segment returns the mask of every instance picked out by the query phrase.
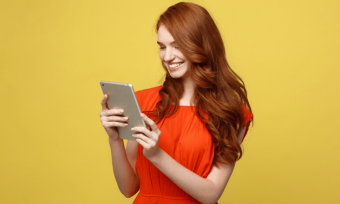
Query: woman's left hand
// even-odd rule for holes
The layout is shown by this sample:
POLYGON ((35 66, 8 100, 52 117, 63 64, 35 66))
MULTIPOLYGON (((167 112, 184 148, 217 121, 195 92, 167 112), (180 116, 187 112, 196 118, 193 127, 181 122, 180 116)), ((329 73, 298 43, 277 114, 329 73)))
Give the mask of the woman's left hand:
POLYGON ((160 149, 158 145, 161 132, 158 128, 156 124, 152 119, 148 118, 145 114, 141 113, 141 117, 145 122, 151 129, 152 130, 150 130, 145 127, 143 127, 137 126, 130 129, 136 133, 132 135, 136 140, 139 144, 143 146, 143 153, 145 157, 149 159, 153 156, 154 156, 158 153, 160 149))

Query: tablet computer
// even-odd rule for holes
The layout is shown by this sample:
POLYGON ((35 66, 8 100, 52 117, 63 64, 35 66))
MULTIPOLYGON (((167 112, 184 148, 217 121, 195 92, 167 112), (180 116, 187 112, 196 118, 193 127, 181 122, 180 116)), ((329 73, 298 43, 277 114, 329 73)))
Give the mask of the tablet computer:
POLYGON ((124 116, 130 117, 129 118, 127 127, 117 127, 120 138, 130 140, 137 140, 131 135, 135 133, 130 129, 136 126, 142 126, 146 127, 144 120, 140 117, 141 110, 138 102, 132 85, 131 84, 112 82, 105 81, 101 81, 100 84, 104 95, 107 94, 109 95, 107 102, 109 109, 116 108, 120 108, 124 109, 124 116))

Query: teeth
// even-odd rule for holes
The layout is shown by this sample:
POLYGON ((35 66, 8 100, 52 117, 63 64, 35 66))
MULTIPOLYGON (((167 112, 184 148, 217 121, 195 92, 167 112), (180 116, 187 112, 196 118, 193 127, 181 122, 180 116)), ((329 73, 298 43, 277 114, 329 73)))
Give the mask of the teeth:
POLYGON ((174 68, 179 66, 183 64, 185 62, 181 63, 169 65, 170 68, 174 68))

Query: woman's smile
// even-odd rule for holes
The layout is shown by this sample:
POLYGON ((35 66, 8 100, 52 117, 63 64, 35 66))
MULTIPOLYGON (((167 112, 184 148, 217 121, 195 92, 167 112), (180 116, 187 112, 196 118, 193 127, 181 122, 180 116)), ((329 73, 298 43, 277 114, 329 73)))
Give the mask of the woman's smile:
POLYGON ((182 68, 182 65, 186 62, 181 62, 177 63, 178 62, 174 63, 169 63, 168 65, 170 73, 171 72, 177 71, 181 66, 182 68))

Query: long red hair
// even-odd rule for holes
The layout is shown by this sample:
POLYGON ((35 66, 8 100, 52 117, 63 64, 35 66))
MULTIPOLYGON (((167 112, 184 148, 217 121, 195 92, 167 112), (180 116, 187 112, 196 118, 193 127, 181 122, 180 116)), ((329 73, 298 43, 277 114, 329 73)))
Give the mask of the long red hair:
MULTIPOLYGON (((241 103, 243 103, 251 113, 251 108, 247 98, 247 94, 244 83, 240 77, 231 69, 226 59, 226 55, 223 41, 216 25, 206 9, 198 5, 191 3, 185 3, 181 2, 170 7, 160 16, 156 26, 157 32, 161 24, 165 26, 171 34, 185 57, 193 63, 190 69, 190 75, 196 86, 193 97, 193 101, 196 107, 196 113, 198 117, 204 121, 213 138, 215 146, 215 153, 214 162, 220 162, 233 164, 242 157, 242 150, 238 140, 238 135, 244 123, 244 118, 241 103)), ((165 80, 162 88, 159 92, 161 99, 156 106, 156 110, 151 113, 155 116, 155 121, 159 123, 163 118, 171 115, 177 111, 179 104, 179 100, 182 96, 184 89, 180 79, 172 78, 167 71, 165 80)))

